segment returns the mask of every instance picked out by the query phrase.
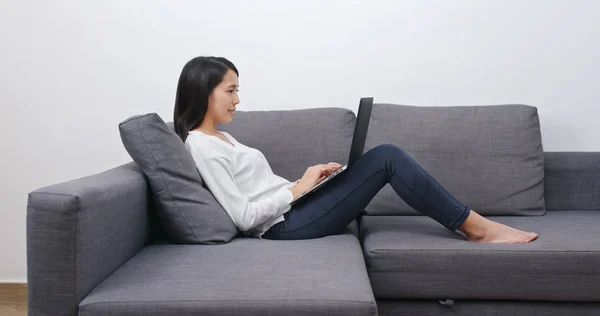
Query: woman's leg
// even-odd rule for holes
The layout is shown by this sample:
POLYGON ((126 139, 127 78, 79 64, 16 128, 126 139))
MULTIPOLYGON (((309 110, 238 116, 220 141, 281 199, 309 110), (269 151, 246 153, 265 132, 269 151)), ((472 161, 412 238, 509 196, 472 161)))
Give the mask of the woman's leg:
POLYGON ((480 216, 458 201, 449 193, 442 186, 399 147, 391 144, 386 144, 378 146, 363 154, 353 166, 332 180, 324 187, 293 206, 291 210, 284 215, 286 221, 278 223, 262 236, 267 239, 311 239, 341 233, 353 220, 357 218, 382 187, 389 183, 395 191, 405 202, 416 210, 432 218, 451 231, 459 229, 466 231, 472 226, 478 228, 477 232, 484 228, 489 228, 490 224, 479 220, 480 216))

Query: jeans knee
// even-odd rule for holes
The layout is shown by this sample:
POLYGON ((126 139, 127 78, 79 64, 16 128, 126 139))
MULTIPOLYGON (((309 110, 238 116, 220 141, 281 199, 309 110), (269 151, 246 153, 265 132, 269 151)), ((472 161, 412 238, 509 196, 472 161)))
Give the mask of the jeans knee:
POLYGON ((405 154, 404 153, 403 149, 398 146, 394 144, 388 143, 384 144, 381 144, 372 149, 382 154, 385 156, 401 154, 405 154))

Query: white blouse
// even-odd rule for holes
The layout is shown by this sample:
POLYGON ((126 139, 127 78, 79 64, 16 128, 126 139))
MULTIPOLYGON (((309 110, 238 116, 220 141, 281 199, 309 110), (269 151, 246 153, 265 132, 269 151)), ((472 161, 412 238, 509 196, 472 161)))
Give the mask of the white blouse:
POLYGON ((288 189, 296 183, 274 174, 266 158, 259 150, 243 145, 227 132, 220 131, 234 146, 214 135, 209 135, 199 131, 189 131, 185 143, 186 147, 191 154, 199 172, 207 187, 231 218, 238 229, 246 236, 261 238, 264 233, 272 226, 284 220, 284 214, 291 209, 290 203, 293 198, 292 192, 288 189))

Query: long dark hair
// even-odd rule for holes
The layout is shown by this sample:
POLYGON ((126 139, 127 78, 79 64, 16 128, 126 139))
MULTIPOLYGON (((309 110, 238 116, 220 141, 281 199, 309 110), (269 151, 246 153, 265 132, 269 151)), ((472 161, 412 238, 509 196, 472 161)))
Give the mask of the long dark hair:
POLYGON ((208 109, 208 103, 209 97, 215 87, 222 81, 224 76, 228 69, 232 70, 239 76, 237 68, 228 60, 222 57, 206 57, 203 56, 194 58, 185 64, 180 75, 177 87, 174 112, 174 125, 176 134, 185 142, 188 132, 197 126, 202 123, 208 109))

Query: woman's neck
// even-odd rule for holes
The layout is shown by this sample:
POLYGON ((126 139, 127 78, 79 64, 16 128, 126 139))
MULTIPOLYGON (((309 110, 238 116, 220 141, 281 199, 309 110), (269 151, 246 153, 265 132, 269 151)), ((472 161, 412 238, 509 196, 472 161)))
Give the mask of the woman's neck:
POLYGON ((216 126, 209 127, 201 125, 194 129, 192 130, 199 131, 208 135, 217 135, 218 133, 216 126))

